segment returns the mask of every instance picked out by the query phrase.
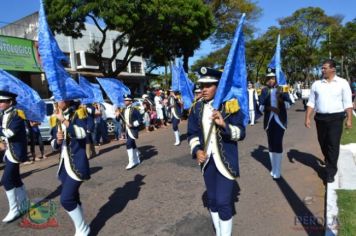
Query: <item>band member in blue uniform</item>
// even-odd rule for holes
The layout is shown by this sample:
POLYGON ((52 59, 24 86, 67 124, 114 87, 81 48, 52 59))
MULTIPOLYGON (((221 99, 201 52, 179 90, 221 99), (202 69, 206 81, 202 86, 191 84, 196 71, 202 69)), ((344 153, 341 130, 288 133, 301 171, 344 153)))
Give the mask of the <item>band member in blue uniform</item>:
POLYGON ((126 107, 125 108, 122 113, 119 117, 123 120, 125 127, 127 139, 126 144, 128 156, 129 163, 126 167, 127 170, 131 169, 140 164, 140 153, 137 148, 135 140, 138 139, 139 127, 142 122, 142 119, 140 114, 138 110, 132 106, 132 102, 133 100, 131 95, 124 95, 124 102, 126 107))
POLYGON ((182 110, 182 103, 178 96, 177 97, 177 92, 175 91, 170 90, 170 94, 168 98, 168 102, 171 115, 172 119, 171 117, 173 132, 174 130, 175 141, 174 145, 177 146, 180 144, 180 134, 178 128, 178 124, 179 126, 182 110))
POLYGON ((54 128, 52 140, 51 144, 54 150, 60 150, 60 161, 59 168, 57 173, 62 185, 62 189, 60 199, 61 204, 73 221, 75 226, 75 235, 89 235, 90 229, 84 220, 82 204, 80 200, 79 189, 83 181, 90 179, 90 174, 89 163, 86 154, 86 128, 87 124, 85 108, 78 109, 78 103, 71 101, 59 101, 58 103, 59 113, 57 113, 57 124, 54 128))
POLYGON ((9 205, 9 212, 2 221, 7 223, 13 221, 21 215, 22 207, 26 207, 27 198, 28 199, 25 188, 20 176, 20 163, 24 162, 28 160, 27 153, 27 141, 24 117, 20 117, 22 113, 15 108, 17 95, 13 93, 5 91, 0 91, 0 136, 1 140, 0 143, 0 150, 5 152, 4 159, 5 163, 5 167, 1 181, 5 189, 9 205))
POLYGON ((264 129, 266 130, 267 134, 269 153, 271 164, 272 169, 270 173, 273 179, 279 179, 281 175, 281 167, 283 152, 283 139, 284 133, 287 128, 287 109, 289 109, 291 103, 288 92, 284 92, 282 87, 278 87, 278 85, 276 82, 276 77, 275 70, 271 68, 268 68, 266 78, 267 76, 267 87, 261 90, 260 101, 260 111, 264 113, 264 129))
POLYGON ((231 235, 232 231, 233 203, 233 187, 237 177, 239 177, 238 150, 237 141, 244 139, 245 135, 245 129, 243 125, 243 115, 239 110, 238 101, 235 99, 223 103, 219 110, 213 110, 212 103, 216 92, 219 79, 221 75, 220 71, 211 70, 198 80, 201 86, 203 97, 194 104, 191 109, 188 120, 188 133, 187 133, 192 155, 197 161, 201 167, 207 191, 208 205, 216 232, 216 235, 231 235), (209 132, 211 126, 211 134, 209 139, 209 132))

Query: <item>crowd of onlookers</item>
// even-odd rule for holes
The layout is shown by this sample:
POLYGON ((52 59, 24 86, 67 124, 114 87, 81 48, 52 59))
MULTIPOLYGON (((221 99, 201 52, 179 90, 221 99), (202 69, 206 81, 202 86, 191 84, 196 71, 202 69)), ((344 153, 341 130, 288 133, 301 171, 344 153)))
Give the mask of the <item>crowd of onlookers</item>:
MULTIPOLYGON (((168 100, 168 92, 160 89, 156 89, 154 90, 149 90, 144 94, 142 96, 143 101, 142 102, 143 109, 142 114, 142 125, 147 133, 162 127, 167 127, 170 121, 170 114, 168 100)), ((84 105, 88 112, 88 118, 93 122, 88 122, 87 133, 87 141, 91 146, 86 154, 90 157, 94 157, 97 153, 93 147, 97 147, 103 144, 109 143, 111 139, 108 129, 107 119, 104 105, 99 103, 95 103, 88 105, 84 105)), ((24 164, 30 164, 47 158, 50 153, 45 154, 44 144, 39 127, 41 123, 27 120, 25 120, 28 137, 30 153, 29 160, 24 164), (40 152, 36 154, 36 145, 37 143, 40 152)), ((119 118, 122 116, 122 108, 114 108, 116 117, 112 120, 114 125, 113 134, 113 139, 117 141, 126 139, 124 120, 119 118)), ((54 126, 55 115, 58 111, 56 107, 54 107, 53 114, 49 119, 50 126, 54 126)))

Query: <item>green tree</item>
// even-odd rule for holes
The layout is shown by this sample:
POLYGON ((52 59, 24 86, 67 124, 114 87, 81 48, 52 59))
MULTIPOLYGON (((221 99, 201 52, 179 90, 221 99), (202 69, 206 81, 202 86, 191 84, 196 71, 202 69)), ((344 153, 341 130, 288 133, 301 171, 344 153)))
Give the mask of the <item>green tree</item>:
POLYGON ((326 33, 329 27, 333 26, 340 25, 341 18, 337 16, 333 17, 327 16, 321 8, 315 7, 309 7, 307 8, 303 8, 296 11, 291 16, 278 20, 281 27, 281 31, 284 36, 283 38, 286 52, 284 60, 288 62, 287 71, 293 71, 292 68, 296 69, 299 68, 303 73, 305 79, 310 81, 313 69, 320 64, 320 56, 319 51, 321 43, 326 40, 327 35, 326 33))
POLYGON ((321 48, 321 52, 324 57, 331 55, 334 59, 340 63, 340 75, 348 79, 352 76, 356 76, 356 18, 351 21, 346 23, 343 27, 329 27, 328 32, 329 38, 323 43, 321 48))
POLYGON ((232 40, 233 38, 237 23, 243 13, 246 13, 246 18, 244 27, 244 31, 246 36, 251 36, 254 31, 256 30, 253 24, 261 15, 262 9, 256 5, 256 3, 250 0, 204 0, 211 8, 215 17, 217 25, 216 30, 212 38, 212 42, 215 44, 225 44, 232 40))
POLYGON ((194 50, 199 46, 201 40, 207 39, 214 29, 214 19, 210 10, 201 0, 140 0, 136 1, 124 0, 88 0, 84 1, 74 0, 46 0, 46 8, 48 17, 48 21, 54 31, 75 37, 83 37, 82 32, 85 28, 84 22, 89 18, 96 26, 102 34, 101 39, 93 41, 91 49, 95 54, 99 66, 99 70, 106 76, 115 76, 125 69, 132 58, 137 55, 141 55, 148 58, 154 63, 166 65, 168 61, 172 60, 176 57, 183 56, 185 65, 188 66, 188 58, 193 55, 194 50), (114 30, 120 32, 112 42, 113 53, 110 58, 104 58, 102 54, 104 45, 107 40, 107 34, 109 30, 114 30), (111 67, 105 67, 105 64, 111 64, 120 52, 124 54, 123 62, 113 71, 111 67), (122 50, 126 47, 126 51, 122 50))

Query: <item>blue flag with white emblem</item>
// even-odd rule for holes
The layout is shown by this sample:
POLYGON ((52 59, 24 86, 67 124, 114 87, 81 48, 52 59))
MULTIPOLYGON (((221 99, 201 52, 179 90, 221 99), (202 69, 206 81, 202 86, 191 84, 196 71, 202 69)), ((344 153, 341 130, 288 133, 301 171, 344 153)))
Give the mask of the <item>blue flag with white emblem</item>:
POLYGON ((280 35, 278 35, 277 43, 275 53, 268 66, 269 67, 275 69, 276 73, 276 81, 278 85, 285 85, 287 84, 285 75, 281 67, 281 52, 280 39, 280 35))
POLYGON ((18 95, 16 98, 17 103, 16 108, 17 108, 25 112, 26 119, 33 121, 41 122, 44 120, 46 113, 46 106, 44 102, 40 97, 38 93, 26 84, 17 78, 12 75, 1 69, 0 70, 0 90, 10 92, 18 95))
POLYGON ((79 84, 83 89, 88 97, 88 98, 81 99, 81 103, 84 104, 90 104, 95 102, 98 103, 103 103, 104 101, 102 93, 100 89, 100 85, 98 84, 91 83, 86 79, 82 76, 80 76, 79 79, 79 84))
POLYGON ((112 103, 118 107, 124 107, 124 95, 128 94, 132 94, 129 88, 123 84, 120 80, 112 78, 96 78, 99 83, 109 98, 112 103))
POLYGON ((42 67, 45 72, 47 81, 49 85, 49 89, 53 94, 55 101, 61 101, 70 100, 82 98, 86 98, 87 96, 81 88, 71 77, 62 64, 63 61, 67 62, 68 60, 64 54, 60 49, 50 29, 46 20, 46 17, 42 0, 40 1, 39 20, 39 31, 38 36, 39 52, 41 59, 42 67))
POLYGON ((179 82, 179 90, 181 94, 183 102, 183 107, 184 109, 188 109, 192 106, 194 98, 193 90, 194 88, 194 84, 188 77, 184 70, 183 66, 180 64, 178 68, 179 82))
POLYGON ((243 31, 243 25, 245 17, 245 12, 241 18, 237 27, 227 59, 225 63, 224 70, 222 75, 214 98, 213 105, 214 109, 218 110, 222 103, 226 101, 230 100, 234 98, 238 100, 240 108, 244 116, 243 124, 246 126, 249 119, 248 108, 247 85, 247 75, 245 55, 245 45, 243 31))

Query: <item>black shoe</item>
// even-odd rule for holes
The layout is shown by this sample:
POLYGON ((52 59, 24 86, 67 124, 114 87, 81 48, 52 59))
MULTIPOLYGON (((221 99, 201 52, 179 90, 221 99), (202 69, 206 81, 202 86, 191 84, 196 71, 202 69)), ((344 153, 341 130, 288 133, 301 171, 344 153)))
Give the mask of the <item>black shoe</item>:
POLYGON ((327 183, 331 183, 334 182, 334 176, 327 176, 326 181, 327 183))

